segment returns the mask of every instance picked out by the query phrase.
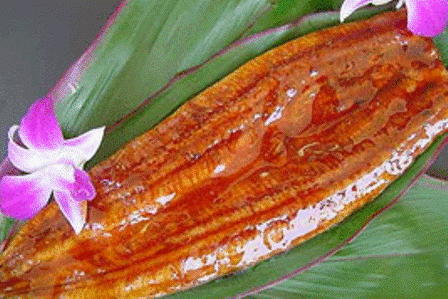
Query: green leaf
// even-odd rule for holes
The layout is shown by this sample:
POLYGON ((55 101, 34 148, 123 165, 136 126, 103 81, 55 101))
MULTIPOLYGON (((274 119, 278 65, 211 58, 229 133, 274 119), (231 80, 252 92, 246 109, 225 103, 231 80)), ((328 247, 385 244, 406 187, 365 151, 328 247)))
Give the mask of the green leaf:
MULTIPOLYGON (((276 26, 280 26, 284 24, 297 22, 297 18, 316 12, 330 11, 334 11, 337 17, 337 21, 339 21, 339 17, 338 10, 344 0, 328 0, 324 1, 308 0, 289 0, 287 1, 277 1, 272 9, 265 13, 265 15, 257 20, 246 34, 247 35, 253 34, 276 26)), ((359 11, 352 19, 360 19, 359 11)), ((391 8, 390 6, 386 6, 379 9, 383 10, 391 8)))
POLYGON ((72 94, 62 99, 57 108, 57 114, 65 132, 69 136, 77 135, 89 128, 112 124, 140 105, 143 101, 166 85, 173 76, 203 62, 214 54, 240 37, 255 19, 265 10, 269 9, 272 5, 268 0, 255 1, 239 0, 215 1, 205 0, 199 1, 179 0, 181 1, 135 0, 126 2, 110 28, 105 32, 91 55, 94 59, 85 71, 72 94))
MULTIPOLYGON (((0 242, 2 242, 7 239, 7 238, 15 223, 19 224, 20 222, 8 217, 1 214, 0 215, 0 242)), ((0 253, 3 248, 3 243, 0 243, 0 253)))
POLYGON ((448 65, 448 30, 445 30, 443 33, 433 39, 435 43, 438 48, 445 66, 446 68, 448 65))
POLYGON ((448 207, 448 182, 437 180, 428 176, 423 176, 418 182, 404 197, 382 215, 372 221, 365 231, 352 242, 336 254, 320 264, 268 290, 263 291, 248 298, 361 298, 445 298, 448 290, 448 218, 446 214, 448 207))

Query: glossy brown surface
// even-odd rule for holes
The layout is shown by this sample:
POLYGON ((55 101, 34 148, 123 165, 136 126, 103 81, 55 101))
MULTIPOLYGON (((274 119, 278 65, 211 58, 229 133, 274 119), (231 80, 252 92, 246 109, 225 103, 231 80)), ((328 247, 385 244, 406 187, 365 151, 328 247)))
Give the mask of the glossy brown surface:
POLYGON ((184 289, 248 266, 297 245, 336 223, 373 198, 402 173, 448 124, 448 77, 431 40, 415 36, 406 30, 406 14, 402 11, 380 16, 365 22, 340 26, 292 41, 251 61, 190 101, 157 127, 132 141, 113 156, 93 169, 91 174, 99 196, 89 204, 88 224, 79 236, 74 234, 54 203, 26 224, 4 253, 0 261, 0 294, 25 297, 102 298, 127 298, 156 296, 184 289))

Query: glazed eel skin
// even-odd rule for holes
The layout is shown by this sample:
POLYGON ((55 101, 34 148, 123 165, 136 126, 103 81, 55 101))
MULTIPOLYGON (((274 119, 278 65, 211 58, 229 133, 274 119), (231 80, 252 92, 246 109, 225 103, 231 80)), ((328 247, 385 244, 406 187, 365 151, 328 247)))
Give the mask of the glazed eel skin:
POLYGON ((431 39, 415 36, 406 30, 406 11, 382 14, 366 21, 339 26, 311 34, 284 44, 250 61, 188 102, 153 129, 131 141, 111 157, 89 171, 99 195, 88 206, 87 224, 79 235, 75 235, 55 204, 51 204, 25 224, 0 257, 0 294, 5 297, 36 298, 150 298, 183 290, 252 265, 291 248, 328 229, 374 198, 407 169, 411 164, 448 126, 448 75, 431 39))

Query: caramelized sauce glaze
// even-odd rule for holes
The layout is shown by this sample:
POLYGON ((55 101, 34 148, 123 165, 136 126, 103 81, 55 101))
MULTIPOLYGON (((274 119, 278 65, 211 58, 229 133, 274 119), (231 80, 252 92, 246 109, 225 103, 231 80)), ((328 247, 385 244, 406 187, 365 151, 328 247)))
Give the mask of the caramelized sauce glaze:
POLYGON ((0 258, 0 293, 5 296, 83 298, 121 298, 152 297, 174 292, 247 267, 296 245, 327 229, 375 197, 405 170, 412 162, 448 125, 448 75, 431 40, 413 35, 406 30, 406 12, 400 11, 385 14, 363 22, 335 27, 289 42, 249 62, 190 101, 156 127, 132 141, 110 158, 90 171, 99 196, 89 204, 87 225, 80 235, 74 234, 54 203, 25 225, 0 258))

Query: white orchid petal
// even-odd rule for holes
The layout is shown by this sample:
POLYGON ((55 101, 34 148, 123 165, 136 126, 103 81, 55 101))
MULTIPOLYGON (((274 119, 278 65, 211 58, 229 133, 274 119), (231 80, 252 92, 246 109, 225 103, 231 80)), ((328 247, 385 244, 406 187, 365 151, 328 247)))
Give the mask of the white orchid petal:
POLYGON ((100 146, 104 133, 105 127, 94 129, 78 137, 64 141, 64 145, 56 150, 37 150, 33 148, 25 148, 15 142, 14 137, 19 127, 16 125, 11 127, 8 133, 9 140, 8 147, 8 157, 14 166, 25 172, 31 173, 47 166, 57 164, 64 164, 76 166, 81 168, 85 162, 91 159, 100 146))
POLYGON ((52 190, 72 191, 74 187, 75 179, 75 169, 72 165, 62 164, 57 164, 55 165, 51 165, 41 170, 44 175, 47 184, 51 186, 52 190))
POLYGON ((372 3, 374 1, 370 0, 345 0, 342 5, 341 7, 340 14, 340 21, 342 22, 353 13, 353 12, 362 7, 372 3))
MULTIPOLYGON (((69 139, 64 141, 63 146, 63 151, 66 153, 76 153, 80 161, 81 159, 81 164, 91 159, 97 151, 102 141, 105 129, 105 126, 99 128, 93 129, 75 138, 69 139)), ((77 160, 78 163, 75 165, 81 165, 77 160)))
POLYGON ((377 6, 386 4, 392 1, 393 0, 372 0, 372 4, 377 6))
POLYGON ((66 191, 55 191, 54 193, 55 199, 59 206, 63 214, 66 218, 74 230, 76 234, 79 234, 84 226, 87 213, 87 201, 77 201, 72 198, 70 192, 66 191))
POLYGON ((19 126, 12 126, 8 133, 9 142, 8 143, 8 157, 12 164, 19 169, 25 172, 31 173, 43 167, 52 163, 56 162, 56 157, 53 152, 49 153, 37 151, 32 149, 27 149, 21 146, 14 141, 14 136, 19 126))

